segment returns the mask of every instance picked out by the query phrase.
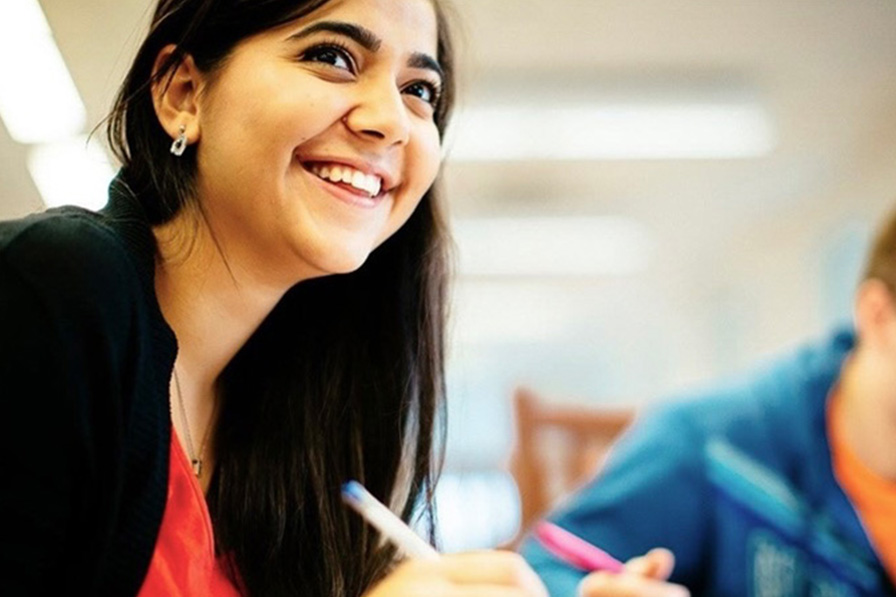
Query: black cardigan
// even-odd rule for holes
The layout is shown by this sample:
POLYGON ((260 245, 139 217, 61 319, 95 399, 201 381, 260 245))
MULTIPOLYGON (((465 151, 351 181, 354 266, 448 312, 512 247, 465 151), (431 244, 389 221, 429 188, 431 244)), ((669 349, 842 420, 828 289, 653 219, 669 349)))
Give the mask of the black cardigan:
POLYGON ((0 224, 0 444, 0 595, 135 595, 143 582, 154 549, 167 495, 170 428, 169 383, 177 348, 174 335, 162 317, 154 291, 155 241, 146 217, 136 197, 118 177, 110 187, 110 203, 99 214, 68 206, 0 224))

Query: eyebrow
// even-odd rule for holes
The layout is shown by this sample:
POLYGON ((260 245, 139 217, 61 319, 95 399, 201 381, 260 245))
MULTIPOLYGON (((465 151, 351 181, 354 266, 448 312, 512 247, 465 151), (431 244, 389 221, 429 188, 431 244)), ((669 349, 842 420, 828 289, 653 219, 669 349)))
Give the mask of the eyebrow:
POLYGON ((438 61, 429 55, 421 52, 414 52, 408 61, 408 66, 412 68, 417 68, 430 70, 436 73, 440 79, 444 79, 444 72, 438 61))
MULTIPOLYGON (((319 21, 289 36, 288 40, 300 40, 320 32, 326 32, 344 36, 351 39, 367 50, 374 53, 378 51, 382 44, 382 40, 370 30, 355 24, 339 21, 319 21)), ((420 52, 413 52, 407 63, 409 67, 430 70, 437 74, 440 78, 444 79, 444 72, 438 61, 430 55, 420 52)))
POLYGON ((381 45, 382 40, 369 30, 360 26, 349 23, 337 21, 321 21, 313 24, 290 36, 288 40, 299 40, 319 32, 328 32, 333 33, 347 37, 353 40, 370 52, 377 52, 381 45))

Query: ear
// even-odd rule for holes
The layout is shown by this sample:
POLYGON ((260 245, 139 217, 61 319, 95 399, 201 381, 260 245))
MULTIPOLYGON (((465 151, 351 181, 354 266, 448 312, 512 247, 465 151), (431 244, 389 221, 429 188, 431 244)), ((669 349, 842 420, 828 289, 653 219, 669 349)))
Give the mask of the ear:
POLYGON ((860 341, 879 348, 886 347, 896 340, 896 304, 892 293, 887 285, 878 279, 870 278, 862 282, 857 290, 855 302, 855 318, 857 331, 860 341))
MULTIPOLYGON (((195 143, 200 137, 199 117, 200 113, 199 97, 206 79, 196 66, 192 56, 186 55, 173 72, 166 73, 153 82, 152 94, 155 111, 161 125, 173 140, 181 134, 181 126, 185 128, 184 133, 189 144, 195 143)), ((175 45, 169 44, 158 53, 153 69, 154 76, 158 72, 175 51, 175 45)))

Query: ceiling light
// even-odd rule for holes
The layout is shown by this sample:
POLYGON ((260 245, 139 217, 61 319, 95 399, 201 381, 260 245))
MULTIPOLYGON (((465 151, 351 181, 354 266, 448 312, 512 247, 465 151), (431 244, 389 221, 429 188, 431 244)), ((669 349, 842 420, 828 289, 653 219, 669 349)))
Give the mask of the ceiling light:
POLYGON ((453 224, 453 231, 459 253, 459 267, 461 276, 504 277, 580 277, 636 274, 648 268, 653 245, 650 234, 640 222, 622 217, 534 217, 530 218, 484 218, 457 220, 453 224))
POLYGON ((458 113, 456 130, 448 151, 452 160, 467 161, 524 160, 722 159, 756 157, 771 152, 775 143, 774 130, 764 109, 752 102, 696 102, 662 103, 647 102, 605 103, 597 101, 583 104, 519 103, 475 106, 458 113))
POLYGON ((37 0, 1 0, 0 6, 0 114, 12 138, 19 142, 28 144, 52 141, 83 132, 86 120, 86 110, 56 45, 43 12, 37 0))

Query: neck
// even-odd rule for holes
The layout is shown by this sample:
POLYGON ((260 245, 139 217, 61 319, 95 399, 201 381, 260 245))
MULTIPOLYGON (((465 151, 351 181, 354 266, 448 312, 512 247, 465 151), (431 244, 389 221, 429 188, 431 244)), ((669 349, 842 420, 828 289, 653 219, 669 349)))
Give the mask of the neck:
POLYGON ((291 284, 263 278, 271 272, 266 267, 252 267, 253 261, 237 250, 230 252, 215 242, 205 219, 193 210, 184 209, 170 222, 153 230, 159 250, 155 273, 155 288, 161 312, 177 338, 178 352, 175 365, 178 377, 171 382, 171 394, 183 416, 171 419, 180 442, 189 456, 200 459, 202 472, 198 479, 203 492, 207 492, 215 468, 216 384, 219 375, 285 293, 291 284))
POLYGON ((259 278, 238 256, 225 258, 221 247, 217 246, 205 222, 190 210, 184 209, 173 221, 154 229, 159 249, 155 278, 156 293, 163 315, 177 337, 178 345, 177 361, 182 383, 203 394, 210 393, 219 374, 270 312, 289 287, 285 284, 278 284, 259 278))
POLYGON ((840 381, 840 397, 842 404, 844 439, 861 462, 877 475, 885 479, 896 481, 896 390, 885 383, 877 372, 881 371, 882 363, 874 362, 874 356, 865 354, 858 348, 844 365, 840 381))

